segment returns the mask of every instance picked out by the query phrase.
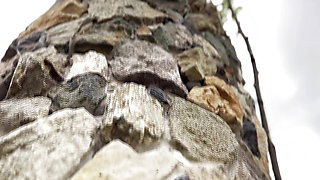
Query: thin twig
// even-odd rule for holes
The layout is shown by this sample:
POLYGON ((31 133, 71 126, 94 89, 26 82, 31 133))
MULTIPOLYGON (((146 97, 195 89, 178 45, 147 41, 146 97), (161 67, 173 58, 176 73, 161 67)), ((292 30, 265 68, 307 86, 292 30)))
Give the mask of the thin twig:
POLYGON ((262 98, 260 88, 258 74, 259 73, 256 66, 256 62, 247 36, 246 37, 242 30, 240 24, 234 11, 230 0, 228 0, 228 2, 229 8, 232 14, 232 16, 236 23, 238 28, 238 33, 240 33, 244 40, 246 44, 251 60, 254 76, 254 85, 256 92, 259 107, 262 124, 262 125, 266 132, 268 141, 268 148, 272 165, 272 167, 274 174, 276 180, 281 180, 281 177, 279 168, 277 160, 276 151, 275 147, 271 139, 266 116, 265 112, 262 98))

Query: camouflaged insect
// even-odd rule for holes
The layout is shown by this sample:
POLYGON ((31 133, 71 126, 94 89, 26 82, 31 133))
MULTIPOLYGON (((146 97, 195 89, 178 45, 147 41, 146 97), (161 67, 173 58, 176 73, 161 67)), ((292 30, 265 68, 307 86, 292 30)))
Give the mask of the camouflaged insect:
POLYGON ((169 104, 169 101, 167 96, 165 92, 159 88, 157 87, 152 86, 148 88, 149 93, 157 99, 160 103, 169 104))

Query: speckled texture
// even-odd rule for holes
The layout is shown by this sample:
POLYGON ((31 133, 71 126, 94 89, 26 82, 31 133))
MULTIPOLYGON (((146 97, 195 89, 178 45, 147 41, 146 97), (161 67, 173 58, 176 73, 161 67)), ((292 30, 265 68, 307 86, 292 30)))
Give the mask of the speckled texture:
POLYGON ((176 147, 179 150, 187 157, 193 160, 202 162, 219 161, 225 163, 233 163, 237 158, 237 153, 239 146, 234 135, 227 124, 220 118, 216 115, 196 105, 177 97, 176 96, 173 100, 171 109, 169 110, 170 128, 170 133, 172 138, 172 142, 176 147))
POLYGON ((106 57, 101 54, 94 51, 90 51, 83 55, 79 54, 74 54, 71 59, 73 63, 68 74, 67 75, 66 79, 69 80, 74 77, 81 74, 90 73, 96 73, 104 77, 106 80, 109 79, 108 75, 108 66, 106 57))
POLYGON ((154 30, 153 35, 155 39, 156 42, 165 49, 171 51, 178 50, 182 50, 189 49, 193 43, 193 40, 192 35, 189 31, 185 26, 179 24, 167 23, 167 24, 163 26, 159 26, 158 28, 154 30))
POLYGON ((92 150, 92 144, 94 137, 98 130, 99 124, 86 110, 82 109, 73 110, 65 109, 45 118, 43 118, 20 128, 0 138, 0 169, 1 179, 13 180, 14 179, 47 179, 49 178, 53 180, 65 179, 71 175, 75 169, 77 164, 80 164, 92 150))
POLYGON ((84 53, 90 50, 93 50, 104 54, 105 55, 109 55, 112 50, 114 46, 121 44, 124 40, 133 36, 134 31, 133 29, 137 26, 136 23, 119 17, 115 17, 114 19, 109 20, 105 22, 97 23, 95 18, 89 16, 87 20, 75 35, 72 41, 73 41, 74 47, 73 51, 76 52, 84 53))
POLYGON ((242 126, 243 122, 242 123, 244 112, 238 98, 235 94, 232 88, 221 79, 217 77, 213 76, 205 76, 205 86, 198 87, 194 87, 190 92, 187 99, 192 102, 206 109, 219 115, 223 120, 227 122, 234 132, 239 132, 242 126))
POLYGON ((49 98, 43 97, 35 97, 33 98, 15 99, 11 99, 3 101, 0 102, 0 136, 6 134, 10 131, 23 125, 31 122, 36 120, 36 119, 47 116, 49 113, 49 109, 51 104, 51 100, 49 98))
POLYGON ((191 81, 199 81, 203 80, 205 76, 212 75, 213 75, 217 72, 216 62, 212 59, 206 56, 203 49, 199 47, 196 47, 189 50, 183 52, 177 55, 176 58, 180 67, 181 67, 181 72, 191 81), (196 70, 191 70, 195 68, 192 67, 197 67, 196 70))
MULTIPOLYGON (((244 89, 240 62, 229 38, 222 27, 216 7, 205 0, 58 0, 46 13, 35 21, 11 43, 0 63, 0 123, 17 128, 0 138, 0 179, 69 179, 87 163, 89 168, 93 169, 94 177, 105 177, 113 179, 159 179, 163 180, 222 179, 269 179, 266 135, 255 114, 254 101, 244 89), (114 155, 103 157, 110 160, 98 169, 92 163, 97 159, 101 160, 101 156, 93 157, 91 151, 97 152, 105 145, 114 155), (128 143, 117 150, 119 146, 107 146, 116 138, 128 143), (52 103, 48 112, 49 102, 35 105, 31 98, 43 99, 52 103), (136 158, 128 159, 126 153, 121 151, 132 150, 136 158), (247 119, 245 125, 241 127, 243 118, 247 119), (154 156, 143 156, 155 152, 154 156), (162 152, 164 144, 167 152, 162 152), (209 80, 207 76, 216 76, 209 80)), ((87 170, 82 177, 90 174, 87 170)))
POLYGON ((45 96, 50 89, 55 85, 63 80, 62 78, 64 73, 67 62, 66 56, 58 53, 55 48, 51 46, 47 48, 42 48, 34 52, 28 52, 22 55, 20 58, 12 78, 6 98, 19 97, 31 97, 40 95, 45 96))
MULTIPOLYGON (((172 175, 179 176, 179 168, 183 165, 175 158, 175 154, 167 147, 163 147, 156 149, 143 153, 138 153, 127 144, 118 140, 116 140, 111 142, 98 152, 93 159, 74 175, 70 180, 97 180, 101 179, 120 180, 139 180, 144 179, 149 180, 173 180, 172 175)), ((181 175, 184 172, 180 172, 181 175)))
POLYGON ((52 108, 51 106, 52 111, 59 110, 65 108, 75 108, 84 107, 88 111, 93 114, 101 101, 105 98, 105 90, 106 82, 105 78, 98 74, 94 73, 84 73, 86 74, 81 74, 72 78, 64 83, 54 88, 50 91, 48 95, 52 100, 52 108))
POLYGON ((114 57, 109 61, 110 67, 114 76, 117 80, 129 82, 131 81, 148 86, 149 85, 155 85, 163 89, 174 93, 179 95, 183 97, 187 94, 187 90, 180 77, 177 62, 172 56, 172 55, 164 50, 160 47, 145 41, 134 40, 136 41, 129 41, 125 43, 115 50, 113 55, 114 57))
POLYGON ((147 24, 152 24, 158 22, 160 22, 167 18, 167 15, 150 7, 147 3, 136 0, 93 0, 90 4, 88 11, 90 15, 97 17, 99 21, 105 20, 103 21, 105 21, 110 19, 114 17, 126 17, 124 18, 135 20, 140 23, 147 24))
POLYGON ((61 47, 65 46, 72 37, 77 31, 78 29, 81 25, 87 18, 86 16, 74 20, 63 23, 53 27, 48 30, 48 42, 56 47, 61 47))
POLYGON ((149 144, 153 142, 158 141, 162 136, 164 132, 164 125, 163 110, 159 102, 149 94, 147 89, 144 86, 133 83, 126 83, 119 86, 114 90, 114 92, 107 95, 107 105, 104 123, 105 128, 104 132, 107 138, 109 136, 110 139, 119 138, 131 145, 134 146, 141 144, 149 144))

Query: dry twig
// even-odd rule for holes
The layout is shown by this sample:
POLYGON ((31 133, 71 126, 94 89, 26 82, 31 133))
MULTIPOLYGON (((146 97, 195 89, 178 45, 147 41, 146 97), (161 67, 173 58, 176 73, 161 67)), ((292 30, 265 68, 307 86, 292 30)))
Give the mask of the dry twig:
POLYGON ((268 141, 268 148, 272 165, 272 167, 274 174, 276 180, 281 180, 281 177, 279 168, 277 160, 276 151, 275 147, 271 139, 270 135, 266 116, 265 112, 262 98, 260 88, 258 76, 258 71, 256 66, 256 62, 249 42, 248 38, 243 32, 241 28, 240 23, 237 18, 236 13, 235 13, 230 0, 228 0, 229 8, 232 14, 232 16, 236 23, 238 28, 238 33, 240 33, 244 40, 246 44, 251 60, 254 76, 254 85, 256 92, 259 107, 262 125, 266 132, 268 141))

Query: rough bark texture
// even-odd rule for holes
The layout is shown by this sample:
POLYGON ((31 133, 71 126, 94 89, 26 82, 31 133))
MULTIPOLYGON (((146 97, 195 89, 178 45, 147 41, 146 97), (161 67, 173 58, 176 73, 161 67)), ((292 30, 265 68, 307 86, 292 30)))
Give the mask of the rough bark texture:
POLYGON ((9 47, 0 64, 0 166, 1 178, 8 179, 104 179, 225 179, 270 179, 268 167, 266 134, 256 117, 254 103, 249 94, 243 89, 244 81, 242 77, 241 64, 229 39, 221 26, 216 7, 205 0, 62 0, 56 2, 50 10, 31 24, 9 47))

